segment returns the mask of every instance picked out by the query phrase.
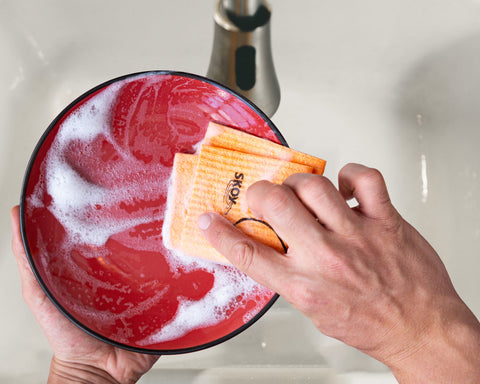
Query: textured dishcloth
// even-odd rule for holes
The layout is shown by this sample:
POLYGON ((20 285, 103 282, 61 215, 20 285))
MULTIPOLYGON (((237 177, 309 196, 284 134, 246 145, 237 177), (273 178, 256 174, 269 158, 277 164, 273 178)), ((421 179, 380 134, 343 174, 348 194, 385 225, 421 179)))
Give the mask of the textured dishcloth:
POLYGON ((256 219, 248 207, 246 200, 246 189, 258 180, 268 180, 279 185, 289 176, 296 173, 323 173, 325 161, 314 157, 234 129, 211 123, 208 129, 202 146, 198 155, 176 154, 173 169, 173 196, 171 208, 171 219, 169 235, 171 247, 179 250, 188 255, 216 261, 222 263, 229 263, 227 259, 214 249, 204 237, 197 225, 198 217, 209 210, 222 214, 246 234, 263 243, 282 252, 286 251, 286 246, 267 223, 256 219))

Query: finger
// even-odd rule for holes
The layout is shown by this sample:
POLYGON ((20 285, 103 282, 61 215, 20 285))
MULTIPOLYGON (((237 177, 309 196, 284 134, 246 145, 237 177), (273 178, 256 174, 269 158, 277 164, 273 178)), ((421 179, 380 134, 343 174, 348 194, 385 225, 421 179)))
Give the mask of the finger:
POLYGON ((323 176, 310 174, 294 174, 286 179, 284 183, 292 189, 300 200, 327 229, 337 232, 344 233, 349 233, 356 218, 355 214, 351 210, 345 200, 330 180, 323 176))
POLYGON ((16 258, 21 273, 25 273, 24 270, 26 270, 31 273, 21 238, 19 212, 19 206, 14 206, 10 212, 12 227, 12 250, 16 258))
POLYGON ((279 291, 279 283, 287 278, 288 260, 286 256, 279 253, 272 248, 260 243, 249 237, 233 225, 220 215, 215 213, 205 213, 199 217, 198 224, 204 235, 214 248, 227 258, 233 265, 256 281, 264 286, 277 292, 279 291))
POLYGON ((289 247, 296 247, 305 243, 305 239, 316 238, 323 229, 317 222, 315 217, 302 203, 291 188, 286 185, 279 185, 264 180, 255 183, 248 188, 247 193, 247 200, 249 207, 253 212, 272 226, 277 234, 287 243, 289 247))
POLYGON ((15 205, 10 212, 12 225, 12 250, 16 259, 21 281, 22 289, 22 294, 27 304, 31 307, 37 302, 43 302, 45 297, 44 293, 41 289, 34 275, 28 262, 22 241, 20 228, 19 207, 15 205))
POLYGON ((378 170, 358 164, 348 164, 339 171, 339 190, 345 199, 355 198, 359 204, 358 209, 361 213, 368 217, 376 219, 388 219, 397 214, 397 212, 391 203, 384 179, 382 175, 378 170))

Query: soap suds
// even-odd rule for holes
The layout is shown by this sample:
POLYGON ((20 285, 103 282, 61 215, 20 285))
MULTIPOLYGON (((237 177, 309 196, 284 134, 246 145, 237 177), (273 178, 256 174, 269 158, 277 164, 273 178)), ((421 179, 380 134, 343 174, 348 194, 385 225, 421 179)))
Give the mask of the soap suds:
MULTIPOLYGON (((228 317, 228 311, 237 298, 246 295, 251 296, 255 291, 258 295, 263 290, 265 295, 266 290, 249 278, 233 268, 225 269, 219 265, 212 262, 205 261, 203 266, 210 264, 210 271, 214 273, 215 279, 213 288, 209 291, 205 297, 198 301, 186 300, 181 301, 175 317, 172 321, 167 324, 158 332, 141 341, 139 345, 165 342, 182 336, 195 329, 215 325, 228 317)), ((247 322, 258 312, 259 308, 248 311, 243 320, 247 322)), ((245 307, 247 299, 242 299, 244 300, 234 304, 245 307)))

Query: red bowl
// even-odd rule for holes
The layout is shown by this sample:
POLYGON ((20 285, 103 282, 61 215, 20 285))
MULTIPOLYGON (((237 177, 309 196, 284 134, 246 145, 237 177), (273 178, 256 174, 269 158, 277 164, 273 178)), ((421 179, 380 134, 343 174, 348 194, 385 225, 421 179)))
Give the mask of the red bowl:
POLYGON ((162 228, 172 162, 176 152, 193 153, 204 136, 208 123, 213 120, 286 145, 285 141, 273 123, 253 104, 226 87, 203 77, 184 73, 160 71, 128 75, 107 82, 89 91, 70 104, 50 125, 38 143, 27 168, 21 198, 21 228, 24 246, 33 271, 44 291, 61 312, 84 331, 112 345, 142 353, 167 354, 190 352, 215 345, 240 333, 262 316, 279 296, 255 283, 233 267, 174 256, 162 243, 162 228))

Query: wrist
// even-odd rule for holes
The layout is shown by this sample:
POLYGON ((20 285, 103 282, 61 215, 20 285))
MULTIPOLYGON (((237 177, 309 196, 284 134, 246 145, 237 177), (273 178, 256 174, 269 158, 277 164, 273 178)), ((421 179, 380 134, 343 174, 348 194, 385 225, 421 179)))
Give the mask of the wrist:
POLYGON ((90 365, 59 360, 54 356, 51 362, 48 380, 48 384, 66 384, 70 383, 95 384, 120 384, 112 376, 105 371, 99 368, 90 365))
POLYGON ((450 315, 439 316, 437 320, 424 335, 419 335, 417 340, 407 349, 387 363, 400 384, 440 383, 458 383, 471 384, 478 383, 480 376, 480 324, 474 315, 462 302, 450 315))

